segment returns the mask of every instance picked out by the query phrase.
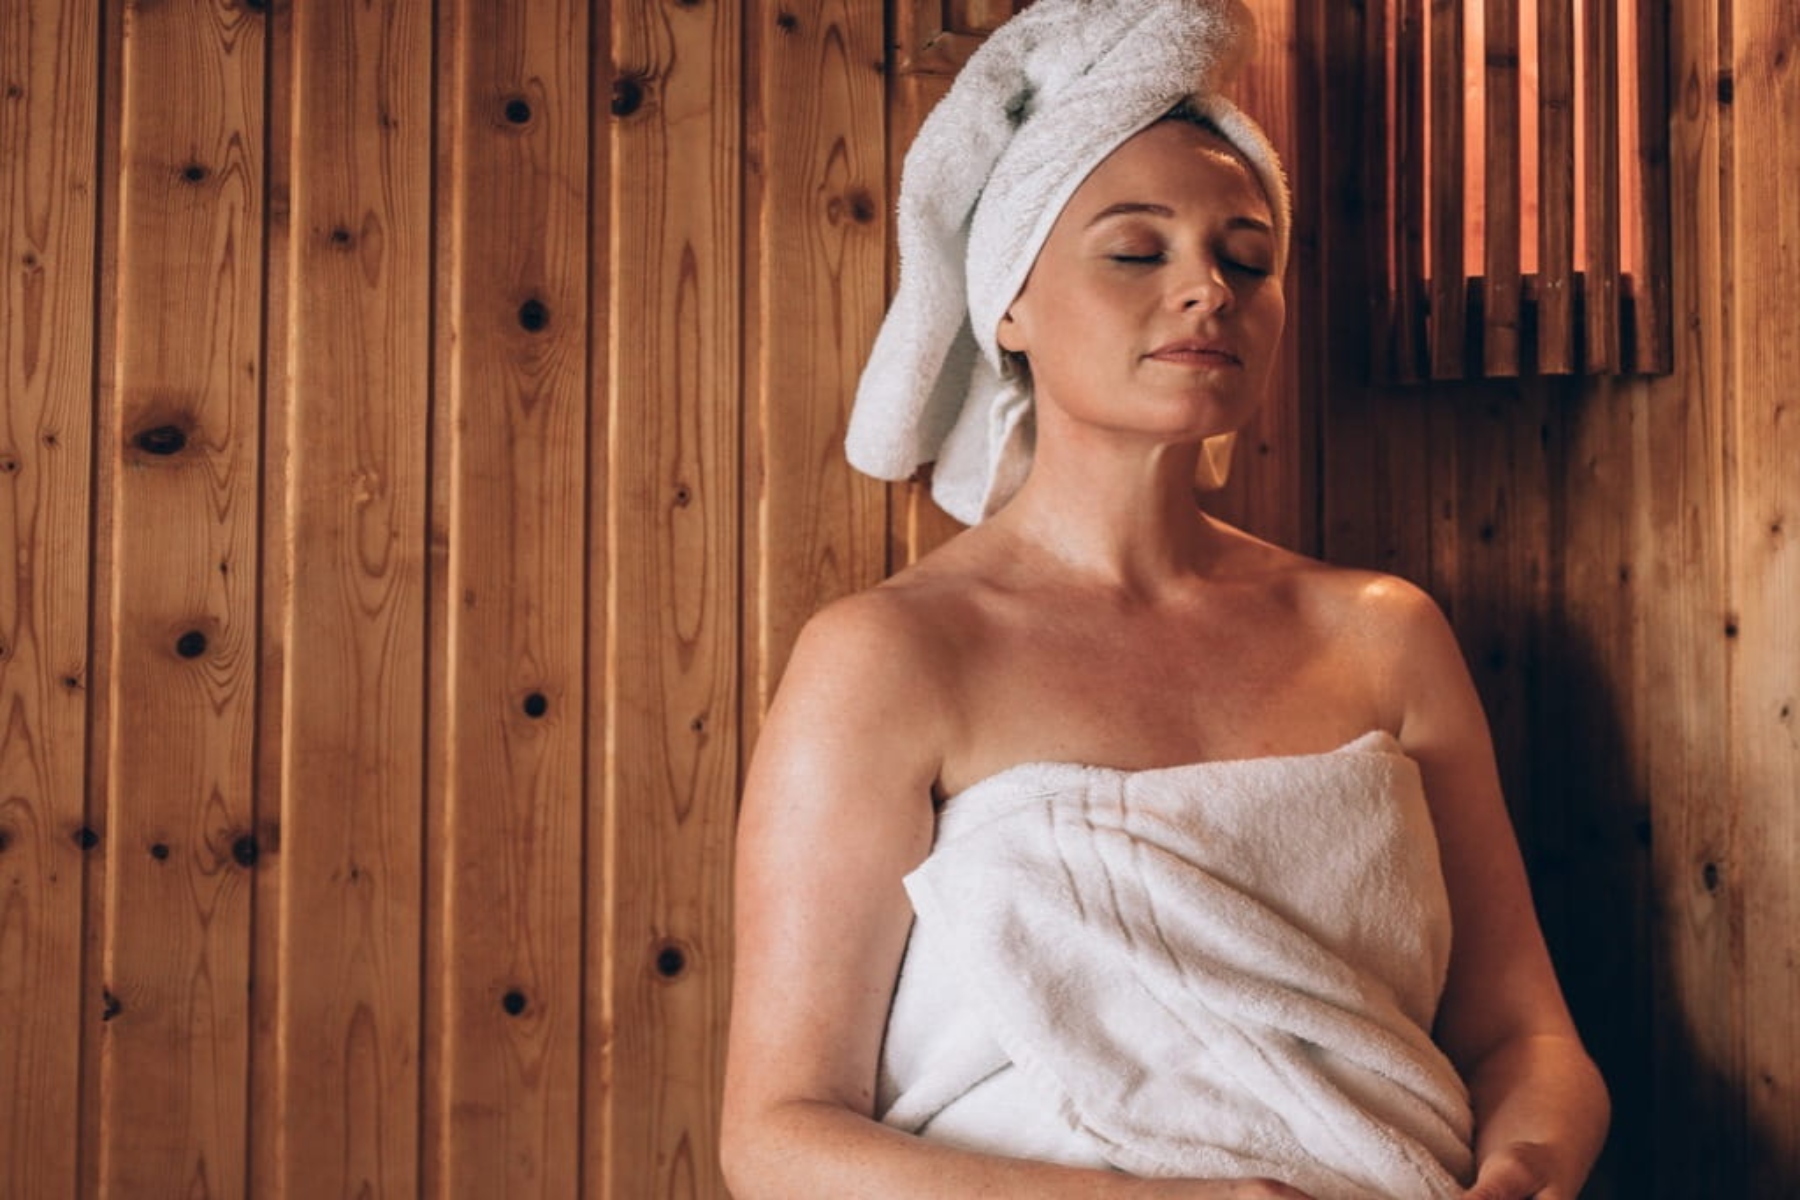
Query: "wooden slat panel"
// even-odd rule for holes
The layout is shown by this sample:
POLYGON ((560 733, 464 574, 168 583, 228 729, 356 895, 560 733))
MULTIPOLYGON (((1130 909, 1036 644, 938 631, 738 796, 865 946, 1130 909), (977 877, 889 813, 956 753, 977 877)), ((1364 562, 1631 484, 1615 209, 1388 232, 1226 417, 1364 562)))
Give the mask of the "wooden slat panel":
POLYGON ((617 1200, 724 1195, 715 1152, 729 968, 730 853, 739 763, 739 574, 742 351, 742 30, 738 6, 677 6, 633 0, 612 7, 614 98, 611 321, 607 385, 610 397, 605 633, 611 667, 606 707, 606 819, 610 838, 605 880, 601 1034, 608 1044, 599 1194, 617 1200))
POLYGON ((1431 0, 1429 25, 1430 61, 1429 185, 1431 198, 1430 371, 1432 378, 1449 379, 1462 377, 1468 332, 1464 226, 1464 100, 1462 0, 1431 0))
POLYGON ((430 974, 438 991, 428 1012, 427 1193, 475 1197, 567 1195, 580 1178, 585 704, 587 417, 588 7, 577 0, 526 6, 465 2, 439 7, 440 118, 445 168, 438 181, 440 272, 433 537, 446 543, 441 565, 432 568, 436 613, 431 761, 430 974))
POLYGON ((1638 91, 1638 171, 1640 191, 1636 201, 1641 229, 1643 259, 1632 282, 1634 347, 1628 369, 1643 373, 1665 373, 1673 370, 1671 290, 1671 214, 1669 190, 1670 154, 1668 4, 1662 0, 1637 0, 1638 91))
POLYGON ((754 490, 744 546, 746 594, 745 700, 741 735, 750 745, 801 624, 828 600, 876 584, 885 572, 886 489, 849 468, 842 447, 851 400, 885 303, 885 241, 888 211, 884 133, 883 24, 880 13, 842 0, 816 0, 806 4, 756 4, 750 13, 750 75, 759 85, 750 100, 749 125, 760 171, 752 175, 747 229, 753 231, 746 325, 751 334, 745 476, 754 490))
POLYGON ((1677 306, 1693 320, 1683 322, 1675 375, 1653 381, 1637 398, 1624 429, 1615 426, 1605 435, 1633 439, 1638 487, 1630 505, 1641 571, 1634 585, 1644 637, 1641 671, 1629 685, 1655 700, 1644 705, 1635 731, 1650 796, 1657 919, 1657 1016, 1652 1054, 1659 1105, 1648 1148, 1649 1174, 1660 1196, 1746 1195, 1744 893, 1739 861, 1741 800, 1731 758, 1737 731, 1730 703, 1732 658, 1726 627, 1731 608, 1727 556, 1732 543, 1729 464, 1740 451, 1728 413, 1733 351, 1730 299, 1736 228, 1724 196, 1733 159, 1733 107, 1719 93, 1721 4, 1706 0, 1677 8, 1672 77, 1698 81, 1673 122, 1672 210, 1691 215, 1674 227, 1677 306))
POLYGON ((0 396, 0 552, 13 569, 0 574, 0 1032, 0 1196, 67 1198, 77 1195, 78 1104, 80 1085, 81 973, 83 850, 76 835, 85 822, 91 454, 97 113, 98 19, 95 9, 51 0, 27 0, 0 8, 0 297, 0 396))
POLYGON ((252 1193, 266 1197, 417 1196, 424 695, 424 577, 429 338, 431 52, 430 5, 420 0, 390 0, 378 6, 282 6, 273 15, 272 185, 287 203, 272 214, 270 304, 271 423, 264 600, 269 643, 263 690, 259 808, 266 828, 278 827, 283 870, 262 876, 257 901, 252 1193))
POLYGON ((1538 343, 1537 362, 1541 373, 1566 374, 1578 369, 1574 332, 1575 156, 1574 119, 1575 86, 1575 32, 1571 4, 1556 0, 1540 0, 1538 7, 1539 37, 1539 250, 1536 286, 1538 343))
POLYGON ((1735 880, 1744 897, 1744 1079, 1749 1125, 1762 1143, 1751 1162, 1746 1195, 1781 1195, 1800 1185, 1800 909, 1800 616, 1795 601, 1800 591, 1800 432, 1795 429, 1793 398, 1800 385, 1800 346, 1794 335, 1793 305, 1800 292, 1800 16, 1791 6, 1739 3, 1732 6, 1730 55, 1735 139, 1728 173, 1733 182, 1732 304, 1729 335, 1740 349, 1733 362, 1731 421, 1744 433, 1735 448, 1735 534, 1729 560, 1735 624, 1732 710, 1736 718, 1737 784, 1742 803, 1742 867, 1735 880))
POLYGON ((1620 168, 1617 0, 1589 0, 1584 6, 1583 60, 1586 253, 1583 294, 1584 347, 1582 368, 1589 373, 1617 371, 1620 362, 1619 341, 1620 168))
POLYGON ((1394 54, 1396 91, 1393 98, 1396 151, 1394 272, 1395 319, 1391 334, 1394 355, 1390 377, 1401 382, 1417 380, 1426 374, 1425 305, 1426 190, 1424 165, 1428 151, 1426 143, 1424 61, 1425 39, 1425 0, 1395 0, 1394 54))
POLYGON ((1520 109, 1520 15, 1517 0, 1485 0, 1485 155, 1483 302, 1483 371, 1490 378, 1519 374, 1521 172, 1520 109))
POLYGON ((245 1187, 244 1109, 248 1043, 250 870, 260 862, 252 812, 261 365, 264 27, 257 15, 203 0, 174 0, 132 10, 123 30, 121 158, 117 282, 108 303, 116 308, 116 426, 107 430, 100 454, 124 459, 99 507, 102 536, 110 539, 112 650, 104 844, 108 860, 104 923, 103 1012, 99 1187, 103 1195, 241 1196, 245 1187))
POLYGON ((1556 472, 1542 503, 1552 511, 1556 596, 1544 613, 1547 629, 1533 668, 1529 772, 1532 809, 1524 832, 1541 919, 1578 1027, 1613 1091, 1613 1132, 1597 1184, 1582 1194, 1624 1197, 1651 1194, 1645 1148, 1656 1106, 1649 1053, 1655 997, 1652 967, 1657 954, 1653 896, 1651 807, 1639 730, 1660 697, 1617 681, 1639 679, 1644 661, 1646 627, 1636 618, 1648 563, 1633 520, 1642 484, 1640 458, 1629 435, 1637 385, 1611 380, 1585 381, 1563 377, 1528 384, 1551 397, 1545 414, 1556 472))

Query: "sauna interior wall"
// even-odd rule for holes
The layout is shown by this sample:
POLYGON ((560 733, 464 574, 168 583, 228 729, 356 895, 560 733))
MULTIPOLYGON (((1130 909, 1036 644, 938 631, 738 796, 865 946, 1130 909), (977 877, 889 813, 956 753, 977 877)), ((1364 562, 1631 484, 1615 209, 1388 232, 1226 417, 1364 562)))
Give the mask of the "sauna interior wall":
MULTIPOLYGON (((729 843, 737 777, 795 630, 819 602, 874 581, 952 531, 913 486, 873 486, 841 465, 842 414, 886 288, 895 165, 924 108, 1009 4, 971 0, 750 3, 194 0, 87 5, 11 0, 0 9, 0 536, 17 567, 0 581, 0 1196, 722 1196, 712 1151, 729 954, 729 843)), ((1595 1195, 1784 1195, 1800 1177, 1795 921, 1795 556, 1783 527, 1799 486, 1785 398, 1800 376, 1780 315, 1800 282, 1793 24, 1746 0, 1674 0, 1678 370, 1670 379, 1373 391, 1350 383, 1357 297, 1338 266, 1355 218, 1332 186, 1348 168, 1348 132, 1319 124, 1350 62, 1334 27, 1357 7, 1265 2, 1262 61, 1241 90, 1287 155, 1304 196, 1282 386, 1246 441, 1220 511, 1283 543, 1397 570, 1428 585, 1453 613, 1492 711, 1550 936, 1621 1108, 1595 1195)))
POLYGON ((1595 1196, 1770 1197, 1800 1194, 1800 741, 1794 732, 1800 693, 1800 446, 1791 399, 1800 387, 1800 351, 1792 318, 1800 282, 1800 31, 1790 6, 1743 0, 1673 0, 1669 13, 1676 370, 1661 378, 1513 380, 1386 390, 1352 386, 1367 356, 1366 293, 1357 276, 1356 136, 1306 96, 1360 95, 1356 6, 1315 6, 1300 54, 1301 111, 1327 113, 1314 200, 1328 294, 1313 393, 1321 456, 1318 528, 1326 557, 1389 569, 1425 584, 1450 613, 1488 708, 1543 922, 1581 1027, 1611 1083, 1616 1113, 1610 1145, 1589 1193, 1595 1196))

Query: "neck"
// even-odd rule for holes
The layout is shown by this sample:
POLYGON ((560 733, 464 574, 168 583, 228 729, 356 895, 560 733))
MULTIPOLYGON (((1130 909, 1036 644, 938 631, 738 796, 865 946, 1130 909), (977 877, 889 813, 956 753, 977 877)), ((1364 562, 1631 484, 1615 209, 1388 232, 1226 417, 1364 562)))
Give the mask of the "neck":
POLYGON ((1138 444, 1102 438, 1071 440, 1040 441, 1029 478, 1011 502, 992 521, 1081 580, 1146 598, 1207 568, 1222 548, 1221 532, 1195 504, 1193 483, 1200 449, 1196 444, 1138 444))

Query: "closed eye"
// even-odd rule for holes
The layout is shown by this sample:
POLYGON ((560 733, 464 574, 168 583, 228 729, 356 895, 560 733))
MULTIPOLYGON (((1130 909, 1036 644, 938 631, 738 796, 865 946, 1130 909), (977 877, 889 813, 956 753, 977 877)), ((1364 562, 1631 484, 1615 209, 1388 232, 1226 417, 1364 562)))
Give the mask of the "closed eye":
POLYGON ((1164 260, 1164 255, 1160 253, 1140 255, 1113 254, 1109 256, 1112 261, 1120 263, 1145 265, 1159 263, 1164 260))

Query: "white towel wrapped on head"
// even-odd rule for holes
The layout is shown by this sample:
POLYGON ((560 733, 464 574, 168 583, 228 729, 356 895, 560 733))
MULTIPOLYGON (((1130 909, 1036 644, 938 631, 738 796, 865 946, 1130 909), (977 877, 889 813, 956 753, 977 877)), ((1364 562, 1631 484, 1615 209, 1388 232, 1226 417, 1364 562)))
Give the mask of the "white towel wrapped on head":
MULTIPOLYGON (((1032 453, 1029 384, 1006 366, 995 340, 999 320, 1020 289, 1054 221, 1081 182, 1113 149, 1182 103, 1219 129, 1252 166, 1265 190, 1275 223, 1279 273, 1285 263, 1290 221, 1288 190, 1278 157, 1258 126, 1221 93, 1249 51, 1254 24, 1241 0, 1040 0, 993 33, 959 73, 948 95, 933 109, 905 159, 898 216, 900 284, 860 382, 845 447, 852 465, 879 478, 902 479, 934 460, 933 495, 949 514, 971 524, 998 509, 1025 479, 1032 453)), ((1223 465, 1216 445, 1206 461, 1223 465)))

